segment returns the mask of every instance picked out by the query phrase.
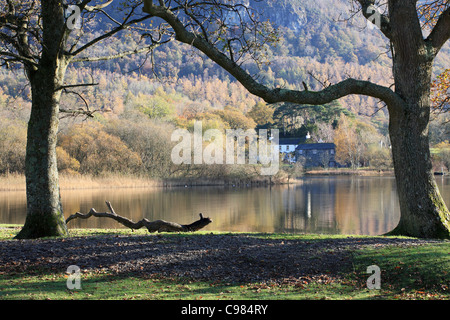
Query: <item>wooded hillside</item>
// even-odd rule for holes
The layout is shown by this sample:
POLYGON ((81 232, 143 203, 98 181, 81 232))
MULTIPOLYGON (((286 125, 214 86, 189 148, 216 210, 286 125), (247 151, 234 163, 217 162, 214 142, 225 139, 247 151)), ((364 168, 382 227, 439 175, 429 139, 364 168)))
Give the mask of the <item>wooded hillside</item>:
MULTIPOLYGON (((391 156, 385 148, 389 144, 387 130, 387 112, 376 99, 359 96, 346 97, 331 105, 311 108, 281 104, 269 106, 251 94, 220 68, 194 50, 179 43, 171 42, 154 50, 153 54, 140 54, 113 60, 93 63, 77 62, 70 66, 67 73, 67 84, 94 83, 98 85, 75 88, 64 92, 61 109, 72 112, 62 114, 58 145, 59 169, 68 173, 97 175, 105 172, 147 174, 153 177, 169 177, 190 171, 185 168, 174 167, 170 160, 170 132, 178 127, 192 129, 194 119, 203 121, 203 129, 254 128, 265 126, 280 129, 280 133, 289 136, 296 136, 311 132, 314 141, 339 142, 338 148, 353 143, 362 147, 362 153, 357 165, 382 163, 391 156), (356 132, 355 141, 342 139, 344 128, 356 132), (91 113, 89 118, 76 112, 88 106, 91 113), (380 153, 385 154, 380 161, 380 153)), ((347 1, 318 0, 314 1, 283 0, 282 10, 271 10, 273 4, 270 0, 255 4, 279 30, 276 46, 264 45, 264 62, 259 69, 249 62, 244 65, 266 83, 276 87, 296 88, 303 89, 304 83, 312 90, 320 89, 324 85, 340 81, 350 76, 386 85, 392 84, 392 77, 389 44, 385 42, 376 28, 367 28, 364 18, 345 19, 351 15, 347 1)), ((0 70, 0 172, 23 172, 26 137, 26 128, 30 107, 30 90, 22 70, 0 70)), ((100 52, 90 51, 91 55, 112 54, 136 48, 141 38, 139 33, 132 30, 121 36, 120 46, 103 43, 100 52)), ((448 140, 450 127, 443 113, 431 125, 431 144, 441 146, 448 140)), ((450 65, 450 49, 448 45, 440 53, 435 66, 436 78, 450 65)), ((91 21, 92 37, 102 28, 108 28, 105 21, 91 21)), ((207 171, 219 175, 224 174, 223 168, 207 171)), ((204 171, 198 168, 195 174, 202 175, 204 171)), ((344 163, 350 161, 342 155, 344 163)))

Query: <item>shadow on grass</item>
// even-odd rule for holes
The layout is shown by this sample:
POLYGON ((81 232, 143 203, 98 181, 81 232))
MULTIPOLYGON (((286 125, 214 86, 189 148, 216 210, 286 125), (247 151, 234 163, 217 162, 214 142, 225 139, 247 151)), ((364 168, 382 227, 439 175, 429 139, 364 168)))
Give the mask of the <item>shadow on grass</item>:
POLYGON ((376 264, 381 268, 382 286, 389 294, 407 288, 416 290, 427 288, 445 294, 449 289, 441 284, 448 280, 450 242, 429 241, 408 238, 299 235, 245 234, 220 234, 189 234, 109 235, 0 242, 0 274, 5 275, 0 281, 0 299, 11 296, 18 296, 29 299, 44 297, 88 299, 93 295, 97 299, 121 299, 125 298, 150 299, 155 298, 186 299, 199 296, 217 299, 227 297, 269 299, 288 296, 303 299, 327 297, 338 298, 340 294, 355 297, 354 291, 359 289, 359 297, 385 298, 385 292, 367 291, 365 287, 368 275, 366 271, 367 265, 376 264), (67 290, 65 274, 69 265, 76 265, 81 268, 82 288, 80 292, 67 290))

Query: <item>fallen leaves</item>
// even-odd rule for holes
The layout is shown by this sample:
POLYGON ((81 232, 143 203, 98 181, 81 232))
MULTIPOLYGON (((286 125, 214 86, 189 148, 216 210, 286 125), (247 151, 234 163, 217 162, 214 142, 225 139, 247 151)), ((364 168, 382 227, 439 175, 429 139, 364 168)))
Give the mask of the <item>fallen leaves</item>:
MULTIPOLYGON (((277 286, 288 286, 297 290, 306 290, 311 283, 328 285, 343 280, 340 275, 352 273, 352 255, 354 251, 369 245, 377 247, 394 244, 403 245, 413 240, 399 239, 375 239, 355 238, 313 241, 265 239, 243 235, 203 235, 184 237, 158 235, 134 236, 109 236, 66 238, 61 240, 56 239, 33 241, 14 241, 0 242, 0 274, 24 273, 29 274, 46 270, 56 274, 64 274, 70 264, 79 266, 83 275, 91 275, 107 274, 122 275, 137 274, 143 279, 158 277, 180 279, 205 280, 211 283, 239 283, 244 286, 240 289, 258 292, 270 291, 277 286), (254 284, 247 287, 246 283, 254 284)), ((391 269, 396 272, 404 272, 409 266, 399 263, 391 269)), ((423 295, 420 289, 417 295, 423 295)), ((187 289, 180 288, 180 292, 187 289)))

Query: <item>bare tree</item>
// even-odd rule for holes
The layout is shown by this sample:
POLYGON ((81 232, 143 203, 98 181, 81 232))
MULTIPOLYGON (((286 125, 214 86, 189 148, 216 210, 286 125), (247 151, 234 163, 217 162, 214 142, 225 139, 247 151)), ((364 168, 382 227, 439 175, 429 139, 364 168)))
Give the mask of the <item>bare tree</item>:
MULTIPOLYGON (((64 90, 71 91, 78 87, 93 85, 96 83, 72 84, 65 84, 66 69, 70 63, 82 61, 86 62, 118 58, 127 55, 151 50, 168 39, 146 30, 144 32, 150 40, 133 50, 105 56, 89 56, 89 49, 125 30, 130 29, 138 23, 147 20, 150 16, 141 12, 137 13, 137 9, 141 2, 131 1, 119 9, 124 19, 119 22, 106 12, 106 8, 112 4, 112 0, 102 2, 89 0, 67 2, 62 0, 23 1, 13 0, 0 0, 0 64, 8 68, 23 67, 31 87, 32 105, 28 128, 25 171, 26 177, 27 209, 26 223, 16 238, 34 238, 48 236, 67 236, 67 230, 60 199, 56 153, 56 144, 59 120, 61 94, 64 90), (99 14, 111 23, 112 27, 96 37, 92 37, 89 28, 89 22, 96 18, 99 14)), ((89 115, 92 111, 84 108, 83 113, 89 115)), ((162 26, 157 31, 164 30, 162 26)))
POLYGON ((421 4, 436 5, 435 20, 427 19, 427 24, 431 29, 425 37, 422 31, 423 23, 418 12, 418 0, 387 0, 382 13, 377 8, 379 1, 371 0, 354 0, 355 8, 361 12, 371 23, 375 23, 390 45, 392 52, 394 87, 389 87, 368 81, 349 78, 326 87, 319 91, 304 90, 302 91, 283 88, 271 88, 264 85, 242 67, 242 57, 253 57, 261 47, 256 44, 261 38, 271 40, 271 29, 266 25, 258 25, 257 15, 248 14, 251 9, 243 3, 212 1, 177 0, 163 1, 144 0, 144 11, 167 22, 175 34, 176 40, 193 46, 230 73, 251 93, 264 99, 267 103, 290 102, 299 104, 322 105, 348 95, 363 95, 377 98, 385 103, 389 112, 389 127, 395 172, 400 203, 401 217, 398 226, 390 233, 421 237, 450 238, 450 213, 440 194, 433 175, 428 136, 431 103, 430 92, 433 62, 437 54, 450 37, 450 5, 447 0, 433 1, 422 1, 421 4))

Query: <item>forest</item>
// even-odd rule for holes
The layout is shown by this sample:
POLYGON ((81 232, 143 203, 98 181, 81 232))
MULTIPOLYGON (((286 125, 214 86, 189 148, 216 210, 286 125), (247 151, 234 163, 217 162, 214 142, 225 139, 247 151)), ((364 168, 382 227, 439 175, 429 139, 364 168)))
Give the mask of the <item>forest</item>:
MULTIPOLYGON (((388 115, 384 105, 372 98, 361 96, 348 96, 328 105, 312 106, 281 103, 271 105, 252 95, 222 69, 193 49, 180 43, 169 42, 147 54, 132 55, 118 59, 93 63, 75 62, 67 69, 66 83, 91 83, 96 85, 74 88, 63 92, 57 150, 59 171, 63 174, 94 176, 112 174, 147 176, 153 178, 205 177, 209 178, 230 177, 251 178, 258 174, 251 166, 235 167, 226 166, 174 165, 171 161, 171 132, 177 128, 192 130, 194 121, 202 121, 203 129, 258 128, 280 129, 280 137, 304 137, 308 131, 311 135, 309 142, 335 142, 337 150, 337 160, 343 165, 358 168, 390 169, 392 164, 388 131, 388 115)), ((264 44, 263 61, 259 67, 249 63, 247 68, 266 84, 276 87, 303 89, 306 84, 312 91, 352 76, 388 85, 392 82, 390 53, 378 30, 366 27, 362 18, 342 19, 350 14, 344 1, 333 1, 332 7, 329 0, 309 1, 283 0, 282 10, 271 10, 272 2, 261 4, 261 9, 268 11, 268 19, 279 27, 274 45, 264 44)), ((0 174, 24 173, 27 124, 31 107, 31 89, 22 69, 7 70, 5 66, 0 71, 0 174)), ((433 113, 433 120, 430 125, 430 141, 435 170, 450 170, 450 127, 447 110, 441 103, 448 93, 442 84, 449 80, 450 49, 447 44, 436 60, 435 72, 434 101, 441 107, 433 113)), ((91 55, 131 50, 137 46, 142 37, 137 33, 130 32, 120 36, 120 44, 107 42, 89 51, 91 55)), ((103 26, 103 21, 92 21, 93 38, 103 26)), ((289 166, 280 174, 289 174, 289 166)))

